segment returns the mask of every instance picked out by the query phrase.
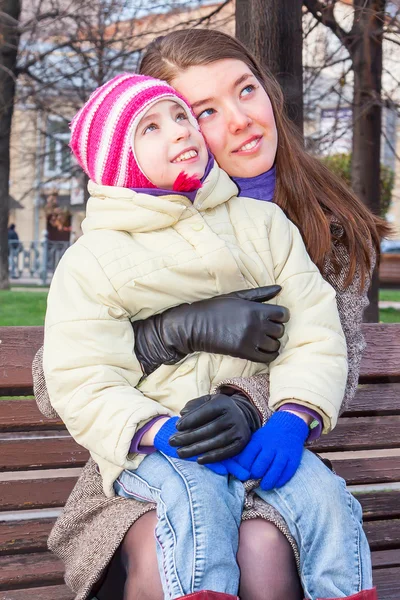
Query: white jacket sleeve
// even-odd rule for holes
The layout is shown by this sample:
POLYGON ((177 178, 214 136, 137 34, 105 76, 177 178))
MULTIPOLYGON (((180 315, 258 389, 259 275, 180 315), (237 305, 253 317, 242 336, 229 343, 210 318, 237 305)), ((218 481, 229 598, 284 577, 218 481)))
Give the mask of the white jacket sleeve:
POLYGON ((334 290, 323 278, 309 256, 297 227, 289 221, 279 207, 275 206, 275 213, 271 223, 269 236, 276 283, 282 286, 282 291, 277 299, 278 303, 290 309, 290 319, 286 326, 286 336, 279 356, 270 366, 270 406, 274 411, 287 401, 295 402, 316 410, 322 416, 324 425, 323 431, 327 433, 335 426, 344 394, 347 376, 347 352, 345 340, 339 317, 334 290))
POLYGON ((45 325, 44 354, 43 365, 50 401, 77 442, 92 452, 121 467, 125 465, 130 444, 138 425, 160 414, 169 414, 168 410, 158 403, 146 397, 135 388, 142 375, 141 367, 133 351, 134 345, 133 329, 129 320, 130 316, 123 307, 119 296, 111 284, 97 260, 85 246, 77 243, 67 251, 60 263, 53 278, 49 294, 45 325))

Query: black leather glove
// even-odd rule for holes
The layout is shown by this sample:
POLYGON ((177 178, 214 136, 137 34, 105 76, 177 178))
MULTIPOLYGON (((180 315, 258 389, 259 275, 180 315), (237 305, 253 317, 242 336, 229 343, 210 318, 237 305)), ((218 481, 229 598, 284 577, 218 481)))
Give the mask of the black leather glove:
POLYGON ((171 446, 178 447, 177 453, 183 460, 201 454, 197 461, 200 464, 214 463, 236 455, 246 446, 251 436, 262 424, 261 416, 255 407, 244 394, 239 391, 230 396, 223 394, 206 395, 188 402, 181 412, 181 417, 176 425, 178 433, 170 437, 169 442, 171 446))
POLYGON ((135 336, 135 353, 147 376, 163 364, 173 365, 189 354, 200 351, 225 355, 268 364, 277 357, 280 344, 278 340, 285 333, 283 324, 289 320, 289 312, 285 307, 262 303, 275 297, 281 290, 281 286, 273 285, 231 293, 171 308, 160 314, 132 323, 135 336))

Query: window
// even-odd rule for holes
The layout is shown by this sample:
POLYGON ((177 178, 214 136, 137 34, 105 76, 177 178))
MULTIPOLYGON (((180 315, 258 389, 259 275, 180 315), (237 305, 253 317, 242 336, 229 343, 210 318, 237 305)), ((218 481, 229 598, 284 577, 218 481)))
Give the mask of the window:
POLYGON ((52 177, 67 176, 70 169, 71 161, 71 154, 68 145, 70 134, 69 128, 66 121, 57 117, 49 117, 47 121, 46 141, 45 162, 45 177, 52 177))

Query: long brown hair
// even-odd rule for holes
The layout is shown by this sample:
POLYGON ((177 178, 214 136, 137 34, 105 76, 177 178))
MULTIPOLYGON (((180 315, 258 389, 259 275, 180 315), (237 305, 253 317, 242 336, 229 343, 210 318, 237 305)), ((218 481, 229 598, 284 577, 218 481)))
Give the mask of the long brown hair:
POLYGON ((246 64, 265 89, 272 104, 278 132, 278 146, 276 158, 277 182, 274 200, 284 211, 290 220, 299 227, 310 257, 321 270, 326 258, 330 258, 337 273, 342 266, 335 254, 335 235, 330 227, 332 219, 339 222, 344 230, 340 240, 347 248, 350 260, 345 279, 346 287, 350 284, 359 265, 362 287, 371 268, 371 243, 379 256, 380 239, 391 231, 386 222, 372 213, 352 192, 343 181, 333 174, 324 164, 304 150, 300 134, 285 114, 283 93, 277 81, 238 40, 220 31, 201 29, 188 29, 175 31, 155 39, 148 47, 141 61, 140 72, 144 74, 171 82, 180 73, 193 66, 206 65, 222 59, 236 59, 246 64))

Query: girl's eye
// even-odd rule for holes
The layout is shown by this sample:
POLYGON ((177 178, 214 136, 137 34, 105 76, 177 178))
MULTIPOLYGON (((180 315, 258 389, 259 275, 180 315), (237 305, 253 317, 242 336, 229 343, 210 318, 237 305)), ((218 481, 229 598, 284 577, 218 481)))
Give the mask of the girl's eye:
POLYGON ((184 120, 188 120, 188 118, 186 114, 187 113, 182 112, 177 114, 176 119, 178 121, 184 120))
POLYGON ((143 132, 144 135, 149 132, 154 131, 156 128, 157 130, 157 125, 153 123, 152 123, 145 128, 143 132))
POLYGON ((256 89, 255 85, 251 84, 249 84, 241 91, 241 95, 247 95, 254 91, 256 89))
POLYGON ((215 109, 211 108, 208 108, 201 112, 197 117, 198 120, 206 117, 210 116, 216 112, 215 109))

